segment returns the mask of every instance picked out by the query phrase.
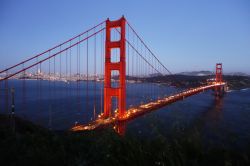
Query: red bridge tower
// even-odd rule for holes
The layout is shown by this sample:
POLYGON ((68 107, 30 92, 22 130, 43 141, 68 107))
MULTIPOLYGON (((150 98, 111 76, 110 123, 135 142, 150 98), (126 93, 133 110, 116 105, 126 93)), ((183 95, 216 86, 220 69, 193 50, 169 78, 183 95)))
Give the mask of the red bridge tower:
MULTIPOLYGON (((216 65, 216 69, 215 82, 217 83, 221 83, 223 82, 222 75, 222 63, 217 63, 216 65)), ((222 96, 224 91, 225 91, 225 87, 215 87, 215 95, 218 96, 222 96)))
POLYGON ((124 116, 126 109, 126 77, 125 46, 125 25, 126 21, 124 17, 120 19, 115 21, 110 21, 108 18, 106 21, 106 32, 105 53, 105 66, 104 87, 104 117, 106 118, 110 116, 111 115, 112 103, 112 98, 114 97, 118 99, 118 115, 120 119, 124 116), (119 73, 119 86, 115 88, 111 86, 111 72, 114 71, 118 71, 119 73), (111 50, 116 48, 120 49, 120 60, 117 62, 111 62, 111 50), (120 40, 118 41, 111 41, 111 30, 114 28, 120 28, 120 40))
POLYGON ((214 81, 221 83, 223 81, 222 78, 222 63, 217 63, 216 66, 216 80, 214 81))

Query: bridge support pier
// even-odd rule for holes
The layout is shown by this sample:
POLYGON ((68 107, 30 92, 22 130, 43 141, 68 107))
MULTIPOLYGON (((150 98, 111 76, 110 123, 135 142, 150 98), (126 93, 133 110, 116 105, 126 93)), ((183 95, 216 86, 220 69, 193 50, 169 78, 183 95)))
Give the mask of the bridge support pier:
POLYGON ((220 97, 224 95, 224 91, 225 92, 223 87, 215 87, 215 91, 213 92, 215 92, 215 96, 216 96, 220 97))
POLYGON ((117 133, 122 136, 126 135, 125 134, 126 128, 126 122, 117 122, 117 124, 115 124, 114 128, 117 133))

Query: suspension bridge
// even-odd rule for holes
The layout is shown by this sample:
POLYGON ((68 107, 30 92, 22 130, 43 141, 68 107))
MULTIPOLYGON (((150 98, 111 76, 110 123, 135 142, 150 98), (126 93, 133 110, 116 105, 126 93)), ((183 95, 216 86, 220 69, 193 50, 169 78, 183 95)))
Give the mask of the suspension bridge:
POLYGON ((222 75, 222 63, 216 64, 215 73, 215 78, 201 86, 179 91, 176 88, 172 89, 167 88, 175 85, 176 81, 174 76, 170 71, 157 57, 145 43, 129 22, 123 17, 118 20, 112 21, 108 19, 77 35, 45 51, 12 66, 0 71, 0 84, 1 110, 8 113, 10 109, 15 110, 21 115, 25 115, 32 112, 34 122, 38 116, 49 117, 46 122, 51 129, 53 125, 52 117, 57 118, 62 124, 65 123, 65 119, 60 119, 60 113, 64 110, 64 118, 70 118, 68 123, 72 131, 77 131, 92 130, 109 125, 114 125, 114 129, 119 133, 124 133, 124 122, 131 120, 144 114, 158 109, 167 105, 208 90, 213 90, 218 97, 224 92, 227 85, 223 80, 222 75), (153 78, 166 76, 170 75, 173 80, 161 82, 155 82, 153 78), (13 88, 10 95, 10 88, 13 88), (15 106, 13 96, 15 96, 15 103, 15 106))

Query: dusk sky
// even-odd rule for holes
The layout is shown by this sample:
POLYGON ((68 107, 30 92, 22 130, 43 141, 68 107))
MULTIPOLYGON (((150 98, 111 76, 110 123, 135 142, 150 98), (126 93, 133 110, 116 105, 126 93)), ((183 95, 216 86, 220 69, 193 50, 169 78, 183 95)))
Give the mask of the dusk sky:
POLYGON ((141 1, 139 0, 83 0, 42 0, 38 1, 30 0, 0 0, 0 59, 1 57, 0 69, 3 69, 20 61, 26 59, 51 47, 79 33, 108 18, 112 20, 117 19, 124 15, 133 26, 146 43, 163 63, 174 73, 184 71, 207 70, 214 70, 216 62, 223 62, 224 72, 244 72, 250 74, 250 0, 244 0, 150 0, 141 1))

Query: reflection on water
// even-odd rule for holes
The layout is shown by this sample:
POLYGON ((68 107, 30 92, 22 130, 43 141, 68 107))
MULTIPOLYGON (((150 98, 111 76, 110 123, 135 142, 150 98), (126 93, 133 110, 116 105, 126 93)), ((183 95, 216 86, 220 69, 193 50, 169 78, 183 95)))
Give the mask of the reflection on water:
POLYGON ((187 138, 196 136, 204 143, 205 147, 214 146, 239 148, 243 148, 250 144, 250 90, 248 91, 236 91, 227 93, 221 98, 214 97, 212 92, 207 92, 191 97, 179 102, 174 103, 159 110, 154 112, 152 112, 126 124, 126 131, 125 135, 136 137, 140 139, 147 139, 162 138, 185 137, 187 138))
POLYGON ((223 110, 223 103, 224 99, 223 97, 215 96, 214 97, 214 102, 212 102, 211 107, 208 108, 208 111, 204 112, 204 114, 200 117, 206 118, 205 122, 206 121, 209 122, 211 126, 212 125, 217 126, 219 124, 223 117, 222 118, 223 110))
MULTIPOLYGON (((215 98, 214 99, 214 102, 211 103, 211 108, 207 109, 209 110, 203 113, 208 114, 203 116, 210 119, 209 120, 212 124, 213 122, 215 127, 216 126, 216 122, 218 123, 220 121, 223 105, 223 96, 219 96, 215 95, 213 97, 211 93, 211 97, 215 98)), ((120 135, 125 135, 127 123, 130 123, 127 121, 123 121, 121 122, 117 122, 113 127, 116 132, 120 135)))

